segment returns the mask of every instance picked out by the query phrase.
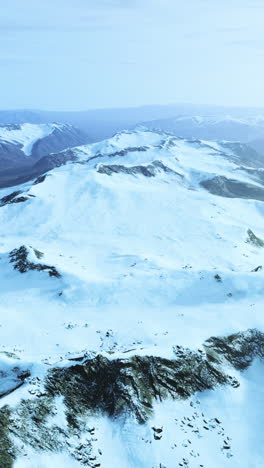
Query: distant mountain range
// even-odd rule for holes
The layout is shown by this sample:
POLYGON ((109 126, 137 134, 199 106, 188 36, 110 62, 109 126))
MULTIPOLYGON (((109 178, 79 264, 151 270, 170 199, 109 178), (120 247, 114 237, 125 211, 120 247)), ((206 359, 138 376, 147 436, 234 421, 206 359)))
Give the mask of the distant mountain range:
POLYGON ((168 131, 178 136, 189 138, 193 137, 217 141, 218 140, 236 141, 249 143, 256 150, 264 153, 264 114, 259 116, 249 116, 243 117, 239 116, 218 114, 220 115, 178 115, 171 118, 159 119, 146 122, 145 121, 141 124, 152 130, 156 129, 168 131))
POLYGON ((175 133, 180 136, 210 139, 233 140, 247 142, 264 137, 264 129, 263 125, 264 115, 264 109, 248 108, 229 108, 217 106, 207 106, 187 104, 178 104, 174 105, 146 106, 130 108, 103 109, 84 111, 73 111, 69 112, 63 111, 21 110, 0 111, 0 124, 15 124, 28 123, 43 124, 53 122, 58 122, 70 124, 88 134, 91 142, 98 141, 112 136, 117 132, 126 128, 131 129, 141 123, 153 128, 158 128, 175 133))
MULTIPOLYGON (((69 161, 77 161, 79 152, 76 148, 96 140, 93 128, 87 127, 87 133, 68 123, 27 123, 0 124, 0 187, 16 185, 35 178, 54 168, 65 164, 69 161)), ((135 127, 163 132, 193 140, 214 141, 219 141, 222 149, 226 146, 234 149, 234 154, 244 166, 259 168, 264 166, 264 117, 249 117, 241 118, 229 116, 187 116, 182 115, 177 117, 147 121, 135 127)), ((42 113, 21 112, 17 112, 17 119, 28 118, 39 120, 44 117, 42 113)), ((104 133, 104 131, 97 121, 98 131, 104 133)), ((134 110, 134 120, 138 117, 137 110, 134 110)), ((114 120, 107 123, 115 127, 114 120)), ((98 111, 100 115, 103 116, 103 111, 98 111)), ((13 113, 8 116, 14 118, 13 113)))

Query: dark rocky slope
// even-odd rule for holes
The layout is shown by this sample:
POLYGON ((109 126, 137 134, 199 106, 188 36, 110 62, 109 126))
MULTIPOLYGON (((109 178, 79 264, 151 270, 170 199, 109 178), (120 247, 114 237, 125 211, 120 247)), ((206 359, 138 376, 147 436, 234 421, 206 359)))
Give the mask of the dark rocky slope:
MULTIPOLYGON (((243 371, 250 366, 255 357, 264 358, 264 334, 256 330, 250 330, 225 337, 212 337, 205 342, 202 349, 195 351, 175 345, 173 360, 152 356, 135 356, 125 359, 108 359, 101 355, 88 359, 84 357, 73 360, 71 366, 51 368, 42 382, 39 377, 28 378, 27 384, 31 397, 23 400, 15 407, 4 406, 0 413, 0 465, 11 468, 16 457, 27 453, 27 446, 37 451, 66 451, 84 466, 95 467, 101 466, 98 455, 95 455, 93 444, 96 439, 88 437, 86 443, 80 443, 81 434, 93 435, 95 429, 89 427, 89 417, 96 415, 106 415, 112 418, 135 418, 139 424, 145 424, 151 415, 154 401, 162 401, 168 398, 175 399, 187 399, 197 392, 214 388, 219 385, 231 385, 235 388, 239 386, 238 380, 232 376, 232 369, 243 371), (52 425, 52 418, 56 413, 56 400, 62 396, 64 401, 67 426, 62 426, 58 423, 52 425)), ((159 438, 159 432, 155 432, 155 436, 159 438)))

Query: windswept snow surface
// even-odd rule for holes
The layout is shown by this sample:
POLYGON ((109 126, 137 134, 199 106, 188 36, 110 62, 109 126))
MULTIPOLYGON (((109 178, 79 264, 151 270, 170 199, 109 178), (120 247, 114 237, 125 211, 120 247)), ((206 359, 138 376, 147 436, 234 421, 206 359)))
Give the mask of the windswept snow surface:
POLYGON ((21 145, 23 151, 26 156, 30 156, 34 145, 37 141, 46 137, 50 135, 56 129, 64 128, 62 124, 35 124, 25 123, 20 125, 14 125, 0 126, 0 141, 12 143, 21 145))
MULTIPOLYGON (((123 132, 106 141, 74 149, 80 161, 51 171, 41 184, 28 183, 15 189, 33 195, 27 201, 0 207, 0 314, 1 332, 0 348, 2 353, 15 353, 20 359, 42 370, 73 356, 103 354, 109 358, 126 357, 138 354, 173 358, 173 347, 177 344, 197 349, 210 336, 224 335, 255 327, 264 332, 263 299, 264 270, 251 271, 264 263, 264 249, 248 242, 248 228, 264 240, 263 202, 250 199, 226 198, 212 195, 199 185, 201 180, 220 175, 252 184, 250 176, 231 160, 219 144, 179 139, 163 134, 139 130, 134 132, 123 132), (54 266, 62 275, 58 278, 50 277, 46 271, 30 271, 23 273, 13 269, 8 253, 23 244, 44 253, 40 261, 31 254, 30 260, 54 266), (148 167, 153 166, 155 175, 146 177, 143 172, 124 172, 122 168, 148 167), (109 175, 105 167, 116 165, 116 172, 109 175)), ((103 418, 95 420, 99 439, 103 443, 102 468, 150 468, 187 466, 191 468, 260 468, 263 464, 263 445, 260 441, 261 435, 263 380, 263 363, 256 362, 246 373, 236 375, 242 386, 238 389, 223 388, 195 396, 190 400, 156 404, 154 420, 140 427, 134 421, 112 421, 103 418), (180 427, 180 419, 195 414, 201 437, 180 427), (203 419, 220 418, 224 430, 217 428, 203 429, 203 419), (163 440, 153 442, 152 424, 163 426, 163 440), (222 448, 226 436, 233 439, 232 450, 222 448), (188 458, 188 465, 181 465, 183 458, 188 458)), ((32 452, 27 458, 16 461, 16 468, 76 467, 80 465, 63 454, 37 454, 32 452)), ((6 189, 0 191, 1 198, 13 191, 6 189)))

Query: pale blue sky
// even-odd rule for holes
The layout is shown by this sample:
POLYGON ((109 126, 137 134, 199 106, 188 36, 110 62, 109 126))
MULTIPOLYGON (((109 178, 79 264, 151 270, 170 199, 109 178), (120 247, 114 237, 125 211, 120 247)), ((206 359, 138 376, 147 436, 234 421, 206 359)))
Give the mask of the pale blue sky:
POLYGON ((264 0, 258 0, 8 0, 0 0, 0 99, 2 109, 17 108, 33 108, 69 110, 109 107, 122 107, 149 104, 162 104, 184 102, 229 105, 264 106, 264 31, 263 27, 264 13, 264 0))

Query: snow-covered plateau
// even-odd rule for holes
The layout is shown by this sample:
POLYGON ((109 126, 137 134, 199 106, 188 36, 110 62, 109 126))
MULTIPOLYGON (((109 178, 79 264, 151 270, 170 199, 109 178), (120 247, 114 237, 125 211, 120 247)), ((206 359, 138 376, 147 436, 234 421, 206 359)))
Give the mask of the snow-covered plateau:
MULTIPOLYGON (((72 149, 72 161, 22 185, 0 190, 0 390, 1 402, 0 425, 0 466, 4 468, 75 468, 79 467, 130 468, 262 468, 264 463, 263 427, 264 357, 264 223, 264 171, 245 144, 184 139, 139 128, 133 132, 124 131, 105 141, 72 149)), ((29 152, 29 139, 20 141, 29 152)))

